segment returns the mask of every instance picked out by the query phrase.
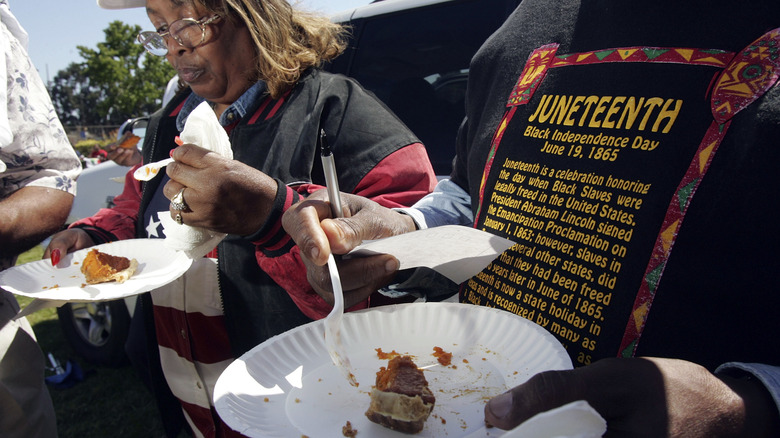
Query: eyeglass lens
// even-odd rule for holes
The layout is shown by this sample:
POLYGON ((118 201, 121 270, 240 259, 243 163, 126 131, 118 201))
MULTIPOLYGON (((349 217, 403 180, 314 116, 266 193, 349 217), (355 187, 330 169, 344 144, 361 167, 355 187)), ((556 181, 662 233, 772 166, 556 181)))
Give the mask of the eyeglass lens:
MULTIPOLYGON (((182 46, 188 48, 192 48, 202 43, 205 36, 205 26, 193 19, 181 19, 171 24, 167 34, 174 38, 174 40, 182 46)), ((158 32, 152 31, 145 31, 138 34, 138 41, 152 54, 158 56, 165 56, 168 52, 168 48, 164 38, 158 32)))
POLYGON ((178 43, 187 48, 192 48, 200 44, 204 36, 204 29, 201 24, 194 20, 180 20, 172 24, 169 30, 170 34, 178 43))
POLYGON ((167 45, 163 37, 160 36, 157 32, 151 31, 143 31, 138 36, 138 40, 148 52, 156 56, 165 56, 168 51, 167 45))

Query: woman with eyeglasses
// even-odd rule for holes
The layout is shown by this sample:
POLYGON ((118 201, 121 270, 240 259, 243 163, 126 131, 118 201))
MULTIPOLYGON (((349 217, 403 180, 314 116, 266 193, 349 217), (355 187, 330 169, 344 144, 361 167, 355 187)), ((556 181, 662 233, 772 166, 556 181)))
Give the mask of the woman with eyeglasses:
MULTIPOLYGON (((116 206, 79 222, 53 238, 45 254, 56 264, 61 254, 116 239, 163 237, 160 215, 169 215, 180 223, 228 234, 209 257, 195 261, 185 277, 151 294, 153 314, 147 329, 155 331, 165 377, 174 395, 180 400, 187 422, 197 436, 220 436, 233 434, 216 416, 210 396, 219 373, 235 358, 270 337, 328 314, 331 307, 311 289, 300 254, 279 223, 283 212, 311 192, 325 185, 317 142, 322 129, 334 153, 341 191, 367 196, 389 207, 409 205, 432 190, 436 179, 424 149, 417 138, 372 95, 353 80, 319 70, 319 65, 336 57, 344 48, 344 29, 323 17, 296 10, 283 0, 97 0, 103 9, 145 7, 155 31, 142 32, 138 39, 152 56, 166 56, 186 88, 150 120, 143 146, 144 163, 171 157, 176 160, 154 179, 142 185, 128 173, 124 192, 115 199, 116 206), (230 160, 191 144, 177 145, 175 141, 191 111, 204 100, 210 104, 229 136, 235 160, 230 160)), ((381 297, 375 296, 352 305, 355 310, 377 304, 381 297)), ((349 273, 343 273, 344 290, 350 290, 349 273)))

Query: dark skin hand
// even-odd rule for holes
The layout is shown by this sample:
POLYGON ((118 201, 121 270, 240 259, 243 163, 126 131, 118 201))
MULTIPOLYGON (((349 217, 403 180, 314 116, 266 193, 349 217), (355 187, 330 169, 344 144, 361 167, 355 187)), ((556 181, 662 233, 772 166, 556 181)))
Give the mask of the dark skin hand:
POLYGON ((41 259, 50 259, 53 266, 56 266, 59 262, 60 258, 66 254, 82 249, 90 247, 95 245, 95 243, 84 230, 77 228, 70 228, 53 235, 41 259))
MULTIPOLYGON (((615 358, 602 360, 573 370, 544 372, 534 376, 525 383, 489 401, 485 408, 485 420, 489 424, 509 431, 534 415, 574 401, 587 400, 608 422, 607 436, 691 437, 742 436, 780 436, 780 422, 776 406, 766 389, 756 381, 714 375, 696 363, 673 359, 649 358, 622 359, 615 358)), ((332 294, 325 264, 329 254, 345 254, 364 240, 386 237, 415 230, 411 218, 380 206, 365 198, 341 194, 345 218, 332 219, 326 193, 315 193, 286 212, 283 219, 285 229, 300 247, 310 283, 325 300, 332 304, 332 294)), ((341 260, 339 270, 344 281, 347 306, 362 299, 391 280, 397 267, 392 256, 375 256, 365 258, 341 260)))
POLYGON ((132 132, 126 132, 118 141, 106 146, 107 156, 108 159, 113 161, 118 165, 131 167, 142 162, 142 157, 141 153, 136 146, 138 139, 132 132), (122 147, 119 145, 131 138, 135 138, 134 144, 129 144, 128 147, 122 147))
POLYGON ((509 430, 538 413, 578 400, 585 400, 606 419, 608 428, 606 436, 686 437, 777 436, 780 432, 777 408, 766 389, 755 381, 715 376, 704 368, 690 362, 675 359, 645 358, 624 359, 614 358, 597 361, 590 365, 566 371, 549 371, 535 375, 525 383, 489 401, 485 408, 485 421, 498 428, 509 430))
MULTIPOLYGON (((372 240, 399 234, 415 230, 414 222, 410 217, 381 206, 373 201, 358 196, 342 193, 341 196, 344 218, 332 218, 326 191, 321 190, 312 194, 305 200, 288 209, 282 220, 284 228, 301 249, 301 257, 307 269, 308 280, 316 292, 328 303, 332 305, 334 300, 330 278, 326 265, 329 254, 339 255, 346 254, 365 240, 372 240)), ((339 260, 338 267, 344 291, 345 306, 349 307, 365 299, 374 292, 391 281, 398 269, 398 261, 390 255, 378 255, 376 256, 339 260)))
POLYGON ((5 199, 0 200, 0 256, 15 256, 33 247, 62 227, 68 216, 74 197, 69 193, 55 189, 42 187, 28 186, 15 192, 5 199))
MULTIPOLYGON (((166 170, 171 179, 164 188, 164 195, 170 199, 183 187, 187 187, 183 195, 189 209, 181 213, 185 224, 231 234, 246 235, 256 232, 266 222, 276 191, 276 181, 262 173, 238 161, 226 159, 216 154, 194 145, 186 144, 175 149, 172 156, 176 161, 168 165, 166 170)), ((50 258, 55 266, 61 256, 95 244, 86 232, 76 227, 56 234, 45 251, 44 258, 50 258)), ((180 211, 171 211, 172 217, 180 211)))
POLYGON ((183 212, 171 210, 171 218, 180 212, 184 224, 224 233, 239 235, 248 235, 258 231, 268 218, 276 193, 277 185, 276 181, 263 173, 238 161, 224 158, 218 154, 191 144, 185 144, 176 148, 171 155, 175 161, 166 167, 166 171, 171 180, 164 186, 164 193, 168 200, 172 198, 185 186, 184 199, 189 208, 183 212))
POLYGON ((142 158, 140 151, 136 148, 121 148, 116 145, 107 148, 107 158, 122 166, 126 166, 131 167, 141 162, 142 158))

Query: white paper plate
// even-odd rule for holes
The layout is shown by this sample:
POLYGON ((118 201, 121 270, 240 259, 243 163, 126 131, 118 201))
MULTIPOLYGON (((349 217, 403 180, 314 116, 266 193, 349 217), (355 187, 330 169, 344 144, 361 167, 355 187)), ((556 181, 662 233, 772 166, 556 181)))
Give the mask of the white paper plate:
POLYGON ((173 281, 180 276, 188 269, 192 262, 184 253, 166 248, 163 239, 130 239, 99 245, 74 252, 63 257, 57 267, 53 267, 48 259, 28 263, 0 272, 0 287, 12 293, 38 299, 71 301, 78 302, 111 300, 130 296, 149 291, 173 281), (138 260, 138 270, 124 283, 111 282, 92 285, 87 285, 84 275, 80 271, 81 263, 92 248, 96 248, 104 253, 138 260))
POLYGON ((473 305, 452 303, 415 303, 377 308, 344 314, 342 335, 359 387, 352 387, 332 363, 324 344, 324 326, 321 321, 312 322, 270 339, 251 350, 230 365, 217 380, 214 397, 217 412, 230 427, 250 437, 276 437, 307 436, 312 438, 342 436, 342 428, 349 421, 362 437, 401 437, 405 435, 370 422, 364 415, 369 403, 369 394, 379 368, 387 365, 387 360, 378 359, 377 350, 412 355, 417 365, 423 369, 436 400, 432 414, 419 437, 501 436, 505 431, 484 428, 484 404, 491 398, 523 382, 540 371, 555 369, 572 369, 571 361, 561 344, 549 333, 532 322, 505 311, 473 305), (446 367, 439 364, 433 354, 433 347, 439 347, 452 354, 452 364, 446 367))

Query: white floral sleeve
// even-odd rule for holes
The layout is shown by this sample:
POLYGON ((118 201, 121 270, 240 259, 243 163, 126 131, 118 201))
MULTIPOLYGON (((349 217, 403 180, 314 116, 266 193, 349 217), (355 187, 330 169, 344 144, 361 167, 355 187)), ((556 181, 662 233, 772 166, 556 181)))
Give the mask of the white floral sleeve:
POLYGON ((0 145, 0 162, 4 163, 5 171, 0 165, 0 200, 25 186, 38 186, 55 188, 76 195, 75 181, 81 170, 81 164, 67 137, 54 109, 48 93, 25 48, 9 29, 4 16, 0 31, 0 44, 4 51, 5 68, 0 74, 5 76, 4 84, 6 89, 7 122, 13 136, 10 143, 0 145))

